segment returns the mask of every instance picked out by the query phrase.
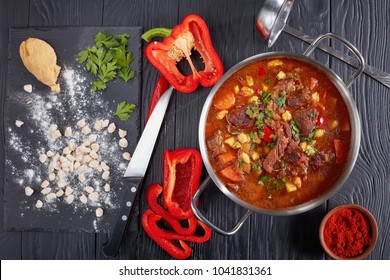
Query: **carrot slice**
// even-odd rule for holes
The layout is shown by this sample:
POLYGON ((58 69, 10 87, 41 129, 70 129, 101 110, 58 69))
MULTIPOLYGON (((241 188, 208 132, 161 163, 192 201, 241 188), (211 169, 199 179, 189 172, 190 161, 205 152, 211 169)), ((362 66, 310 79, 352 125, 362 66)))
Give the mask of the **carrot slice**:
POLYGON ((231 165, 221 170, 220 173, 226 178, 234 182, 239 182, 244 180, 245 179, 243 174, 238 171, 233 165, 231 165))
POLYGON ((223 95, 217 95, 215 98, 214 103, 214 107, 220 110, 227 110, 231 108, 235 103, 235 96, 233 91, 229 91, 223 95))

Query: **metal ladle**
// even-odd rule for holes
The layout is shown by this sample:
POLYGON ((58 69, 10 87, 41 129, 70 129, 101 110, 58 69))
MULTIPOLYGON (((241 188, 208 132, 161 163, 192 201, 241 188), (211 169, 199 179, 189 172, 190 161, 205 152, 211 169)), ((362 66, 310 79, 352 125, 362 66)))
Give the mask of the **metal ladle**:
MULTIPOLYGON (((256 27, 259 32, 268 42, 268 47, 271 47, 275 42, 282 31, 283 31, 301 40, 310 44, 315 40, 307 35, 287 25, 286 22, 291 10, 293 4, 293 0, 265 0, 261 8, 260 9, 256 19, 256 27)), ((363 72, 387 87, 390 88, 390 74, 384 72, 376 68, 366 64, 363 72)), ((317 47, 325 52, 354 67, 357 68, 359 64, 356 58, 347 55, 329 46, 321 45, 317 47)))

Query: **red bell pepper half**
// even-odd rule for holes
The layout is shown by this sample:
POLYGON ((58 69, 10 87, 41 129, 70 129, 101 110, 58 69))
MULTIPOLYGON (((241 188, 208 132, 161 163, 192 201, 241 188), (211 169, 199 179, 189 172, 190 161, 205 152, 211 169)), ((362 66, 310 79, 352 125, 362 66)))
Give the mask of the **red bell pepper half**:
POLYGON ((186 219, 194 215, 194 214, 190 206, 192 198, 198 187, 202 170, 202 159, 200 153, 194 149, 177 149, 173 151, 165 151, 164 156, 164 171, 163 194, 163 204, 174 217, 178 219, 186 219))
POLYGON ((224 70, 221 60, 213 47, 207 26, 204 20, 196 14, 190 14, 185 17, 180 24, 173 28, 171 35, 166 37, 162 42, 152 42, 148 44, 145 50, 145 54, 150 63, 160 71, 160 72, 176 90, 185 93, 189 93, 195 91, 199 83, 205 87, 213 86, 220 78, 223 74, 224 70), (198 51, 205 65, 203 70, 196 69, 190 57, 192 49, 198 51), (186 76, 179 71, 176 64, 184 58, 187 60, 193 73, 186 76))
POLYGON ((149 209, 144 212, 142 219, 142 224, 143 228, 148 235, 161 247, 173 257, 177 259, 184 259, 188 258, 191 254, 192 250, 187 243, 182 240, 178 240, 178 244, 173 240, 166 239, 158 235, 150 226, 152 224, 150 220, 151 218, 156 216, 160 218, 161 217, 155 214, 149 209))
POLYGON ((197 219, 193 216, 188 218, 188 228, 183 227, 177 219, 175 218, 158 203, 158 198, 164 189, 158 184, 154 184, 148 187, 146 194, 146 199, 149 205, 151 210, 156 214, 162 217, 169 226, 178 234, 183 236, 187 236, 192 235, 195 233, 197 226, 197 219))

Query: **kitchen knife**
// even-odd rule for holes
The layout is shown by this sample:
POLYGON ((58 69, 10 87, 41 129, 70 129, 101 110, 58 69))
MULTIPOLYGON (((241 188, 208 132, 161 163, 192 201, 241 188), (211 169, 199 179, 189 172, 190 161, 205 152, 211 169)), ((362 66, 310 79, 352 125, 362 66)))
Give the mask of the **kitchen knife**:
POLYGON ((172 86, 160 97, 146 125, 132 157, 124 174, 124 178, 128 183, 128 187, 115 221, 111 235, 107 243, 103 247, 103 252, 106 257, 114 257, 119 249, 122 239, 127 228, 129 218, 133 211, 134 203, 140 188, 149 163, 152 152, 154 148, 155 144, 173 90, 172 86))

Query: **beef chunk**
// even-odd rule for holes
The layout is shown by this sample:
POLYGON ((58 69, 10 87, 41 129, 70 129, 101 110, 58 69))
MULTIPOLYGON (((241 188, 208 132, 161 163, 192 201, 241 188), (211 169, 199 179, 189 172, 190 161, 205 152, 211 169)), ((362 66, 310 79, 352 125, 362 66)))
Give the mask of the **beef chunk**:
POLYGON ((309 166, 315 171, 316 171, 326 163, 328 163, 331 159, 331 155, 328 154, 323 152, 319 152, 321 153, 317 153, 310 159, 309 164, 309 166))
POLYGON ((226 152, 225 145, 223 141, 222 132, 219 130, 217 130, 214 135, 214 136, 207 140, 207 144, 211 155, 214 157, 226 152))
POLYGON ((243 106, 234 110, 226 116, 228 123, 236 127, 249 127, 253 125, 254 125, 255 120, 249 117, 246 113, 246 112, 249 107, 250 106, 243 106))
POLYGON ((306 109, 301 109, 293 113, 293 118, 298 124, 298 126, 300 130, 300 134, 305 137, 308 137, 309 135, 312 131, 317 121, 318 115, 319 115, 319 111, 315 108, 304 108, 306 109))
POLYGON ((288 162, 295 164, 301 163, 305 163, 307 162, 307 158, 306 157, 298 145, 295 141, 291 141, 288 145, 285 153, 285 157, 288 162))
POLYGON ((286 78, 288 79, 285 79, 278 81, 279 82, 275 85, 274 92, 278 94, 284 91, 288 94, 289 94, 293 93, 296 89, 295 87, 295 83, 294 79, 290 78, 286 78))
POLYGON ((284 153, 291 138, 291 130, 289 125, 285 122, 283 122, 279 121, 278 123, 277 121, 273 127, 274 131, 275 129, 275 134, 277 137, 277 141, 276 146, 272 149, 271 150, 265 159, 263 163, 263 168, 269 173, 273 172, 274 166, 284 155, 284 153))
POLYGON ((291 107, 295 109, 302 107, 307 105, 311 98, 310 93, 311 93, 309 89, 305 88, 302 91, 295 96, 287 100, 287 104, 291 107))

